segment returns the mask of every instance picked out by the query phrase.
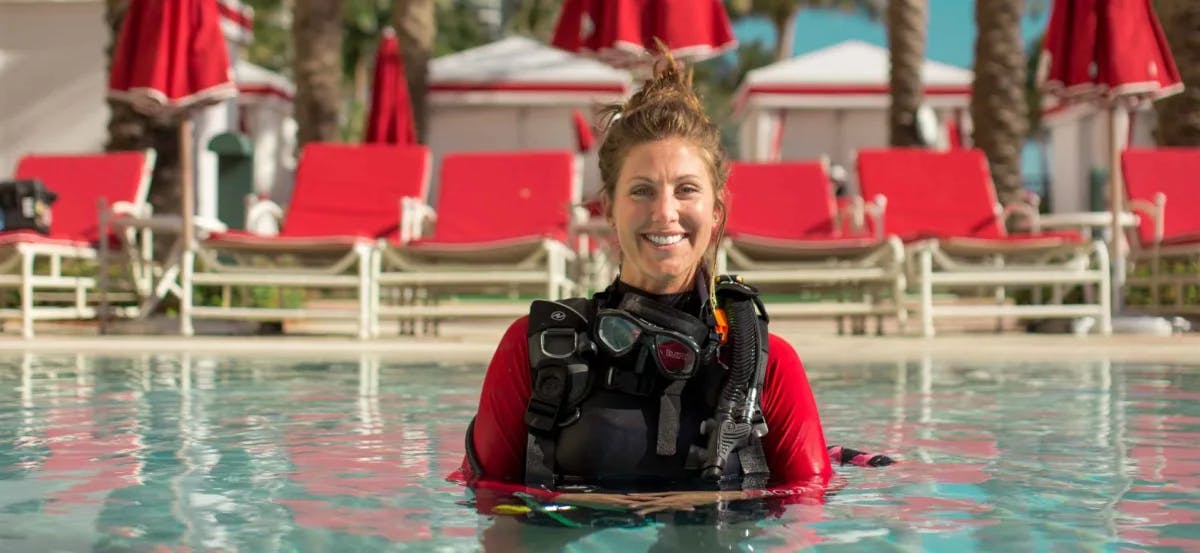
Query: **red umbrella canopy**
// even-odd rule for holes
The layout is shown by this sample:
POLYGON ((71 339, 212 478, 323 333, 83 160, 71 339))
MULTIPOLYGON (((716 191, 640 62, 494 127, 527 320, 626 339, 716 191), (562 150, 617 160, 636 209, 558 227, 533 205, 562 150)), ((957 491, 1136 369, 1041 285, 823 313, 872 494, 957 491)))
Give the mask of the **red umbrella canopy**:
POLYGON ((1111 98, 1124 97, 1135 100, 1160 98, 1182 91, 1181 79, 1150 0, 1055 0, 1042 49, 1039 74, 1043 89, 1066 100, 1103 96, 1111 98))
POLYGON ((139 111, 154 113, 177 111, 198 105, 220 101, 237 95, 225 42, 220 26, 220 17, 216 0, 131 0, 113 54, 109 83, 109 97, 130 102, 139 111))
POLYGON ((367 123, 367 129, 364 139, 366 143, 380 143, 408 145, 417 143, 413 120, 411 104, 399 42, 393 29, 386 28, 380 41, 376 55, 371 102, 367 123))
POLYGON ((655 39, 661 40, 678 59, 696 61, 714 57, 737 45, 732 27, 721 0, 565 0, 550 44, 569 51, 587 53, 618 67, 629 67, 646 64, 653 59, 657 49, 655 39))

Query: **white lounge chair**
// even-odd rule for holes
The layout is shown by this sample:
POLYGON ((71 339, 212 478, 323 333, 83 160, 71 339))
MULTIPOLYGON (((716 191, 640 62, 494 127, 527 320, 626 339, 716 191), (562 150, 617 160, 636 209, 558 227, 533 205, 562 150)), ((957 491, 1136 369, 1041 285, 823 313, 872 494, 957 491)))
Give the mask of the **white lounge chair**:
POLYGON ((191 317, 273 320, 288 318, 349 319, 357 322, 357 335, 362 339, 372 335, 376 297, 372 279, 377 239, 398 240, 404 228, 402 205, 408 204, 406 198, 424 198, 428 188, 429 150, 420 146, 362 145, 315 143, 306 145, 301 155, 292 196, 277 236, 260 236, 245 232, 214 233, 199 241, 194 263, 185 259, 182 279, 184 292, 181 313, 185 334, 191 333, 191 317), (356 302, 352 309, 336 303, 322 306, 306 300, 306 306, 232 305, 232 288, 256 286, 349 291, 356 302), (195 305, 193 289, 202 287, 219 288, 220 305, 195 305))
MULTIPOLYGON (((718 252, 718 271, 736 273, 764 291, 795 295, 818 293, 812 300, 791 302, 771 301, 771 315, 814 316, 836 316, 841 332, 844 317, 850 316, 861 322, 865 316, 894 316, 902 326, 906 319, 903 297, 905 283, 902 246, 897 238, 866 230, 864 226, 854 224, 856 214, 838 211, 826 165, 823 161, 772 163, 736 163, 732 165, 728 183, 730 214, 724 239, 718 252)), ((872 213, 877 217, 882 214, 882 206, 872 206, 872 213)))
POLYGON ((1109 259, 1103 242, 1086 240, 1075 232, 1009 233, 1004 226, 1008 215, 1020 215, 1034 219, 1031 228, 1037 228, 1037 210, 1027 204, 999 205, 984 153, 973 148, 942 152, 922 149, 860 150, 857 159, 859 183, 865 197, 883 196, 887 200, 886 232, 898 235, 904 241, 913 280, 919 291, 923 335, 934 335, 934 317, 1007 316, 1022 318, 1059 318, 1096 317, 1102 334, 1111 332, 1109 259), (1036 289, 1044 285, 1059 291, 1072 286, 1093 287, 1092 302, 1065 304, 1057 292, 1049 303, 1013 304, 1007 300, 1009 291, 1016 288, 1036 289), (933 299, 935 289, 963 292, 982 289, 990 292, 985 302, 935 306, 933 299))
MULTIPOLYGON (((103 203, 113 216, 129 215, 142 216, 149 210, 146 200, 155 157, 152 150, 80 155, 27 155, 19 160, 14 176, 17 180, 37 179, 58 196, 51 209, 52 219, 48 236, 31 230, 0 231, 0 287, 17 291, 19 306, 0 309, 0 316, 20 318, 24 337, 33 337, 33 320, 91 319, 97 316, 99 272, 99 252, 102 241, 108 241, 110 246, 117 246, 114 237, 101 235, 99 206, 103 203)), ((135 304, 117 310, 123 314, 133 314, 135 304)))

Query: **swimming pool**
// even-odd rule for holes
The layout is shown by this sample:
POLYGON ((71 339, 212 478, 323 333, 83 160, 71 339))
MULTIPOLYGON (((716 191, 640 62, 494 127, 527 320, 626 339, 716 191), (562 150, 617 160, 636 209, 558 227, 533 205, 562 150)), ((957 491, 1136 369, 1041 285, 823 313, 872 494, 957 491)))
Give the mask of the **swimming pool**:
POLYGON ((132 357, 30 354, 0 357, 0 551, 447 551, 502 550, 638 551, 681 550, 794 551, 814 544, 819 550, 1006 551, 1079 550, 1200 550, 1200 366, 1117 364, 1101 361, 1046 364, 954 363, 926 359, 885 364, 809 365, 830 443, 895 454, 907 461, 885 469, 839 468, 845 487, 819 505, 791 505, 778 517, 721 525, 658 523, 636 528, 572 530, 515 524, 510 518, 481 516, 465 505, 465 490, 443 479, 461 460, 463 430, 475 407, 482 370, 481 366, 417 365, 370 356, 308 360, 175 354, 132 357))

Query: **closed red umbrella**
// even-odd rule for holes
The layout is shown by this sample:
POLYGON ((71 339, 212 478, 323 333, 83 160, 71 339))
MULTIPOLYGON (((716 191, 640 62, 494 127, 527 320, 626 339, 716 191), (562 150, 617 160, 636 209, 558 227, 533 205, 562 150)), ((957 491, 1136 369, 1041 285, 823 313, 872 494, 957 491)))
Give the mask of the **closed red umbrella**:
POLYGON ((572 119, 577 141, 577 152, 582 154, 590 151, 594 144, 595 138, 592 130, 591 125, 586 117, 580 110, 577 109, 572 112, 572 119))
POLYGON ((731 24, 721 0, 565 0, 550 44, 569 51, 591 54, 616 67, 644 66, 653 59, 657 51, 655 39, 661 40, 677 59, 696 61, 714 57, 737 45, 731 24))
POLYGON ((364 141, 368 143, 381 143, 405 145, 417 143, 413 120, 411 104, 399 42, 393 29, 385 28, 376 54, 371 102, 364 141))
MULTIPOLYGON (((132 0, 129 5, 114 49, 109 81, 109 94, 111 98, 128 102, 136 109, 145 113, 180 119, 180 165, 182 204, 181 240, 187 250, 182 263, 191 263, 190 250, 192 245, 194 201, 192 166, 192 127, 188 109, 234 97, 236 92, 216 0, 132 0)), ((191 329, 185 326, 180 331, 190 335, 191 329)), ((181 325, 191 319, 181 315, 181 325)))
POLYGON ((1117 245, 1121 235, 1119 221, 1124 195, 1120 167, 1120 151, 1124 146, 1122 129, 1127 118, 1125 108, 1137 102, 1157 99, 1182 91, 1183 87, 1179 74, 1150 0, 1055 0, 1044 39, 1038 74, 1042 90, 1067 102, 1100 98, 1109 111, 1110 165, 1110 197, 1113 262, 1117 280, 1113 298, 1120 299, 1119 286, 1123 280, 1122 253, 1117 245))
POLYGON ((215 0, 131 0, 113 54, 109 83, 109 96, 130 103, 141 112, 154 114, 178 112, 194 106, 224 100, 236 95, 236 88, 230 69, 229 59, 220 25, 220 16, 215 0))

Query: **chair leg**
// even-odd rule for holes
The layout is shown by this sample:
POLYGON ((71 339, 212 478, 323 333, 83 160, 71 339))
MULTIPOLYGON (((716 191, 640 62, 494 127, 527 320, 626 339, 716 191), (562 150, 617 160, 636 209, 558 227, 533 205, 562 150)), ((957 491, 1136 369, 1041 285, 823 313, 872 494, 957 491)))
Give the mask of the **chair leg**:
POLYGON ((1112 335, 1111 267, 1109 262, 1107 248, 1101 244, 1094 249, 1094 254, 1098 261, 1097 268, 1100 272, 1099 294, 1100 294, 1099 302, 1101 307, 1101 326, 1100 330, 1103 335, 1112 335))
MULTIPOLYGON (((998 308, 1003 305, 1006 300, 1006 291, 1005 286, 1001 285, 994 288, 994 295, 995 303, 998 308)), ((994 331, 997 333, 1003 333, 1003 316, 997 316, 995 320, 995 326, 994 331)), ((993 259, 993 265, 997 267, 997 271, 1002 271, 1004 264, 1003 258, 998 256, 993 259)))
POLYGON ((556 249, 550 249, 546 252, 547 272, 547 299, 553 301, 561 299, 564 292, 566 276, 565 257, 556 249))
POLYGON ((32 253, 28 252, 22 252, 21 265, 22 263, 22 274, 20 299, 21 303, 22 333, 23 338, 32 338, 34 335, 33 322, 33 295, 34 291, 33 282, 34 257, 32 253))
POLYGON ((893 279, 893 301, 895 302, 896 316, 898 324, 898 333, 902 334, 906 332, 908 319, 908 311, 904 304, 905 300, 905 290, 907 283, 903 275, 903 270, 893 279))
POLYGON ((371 252, 369 301, 370 299, 370 318, 371 322, 370 333, 370 338, 378 338, 381 333, 380 327, 381 291, 381 287, 379 281, 382 265, 382 252, 372 248, 371 252))
POLYGON ((1157 310, 1164 307, 1162 295, 1162 287, 1166 285, 1160 282, 1156 266, 1160 261, 1155 258, 1150 263, 1151 270, 1148 282, 1147 291, 1149 295, 1150 309, 1157 310))
POLYGON ((934 336, 933 314, 932 269, 932 251, 928 246, 922 248, 919 254, 920 272, 920 280, 919 285, 920 289, 921 305, 922 333, 926 337, 930 337, 934 336))
POLYGON ((884 336, 884 318, 882 312, 883 297, 885 297, 884 292, 881 288, 872 287, 873 292, 871 296, 872 300, 871 305, 872 309, 875 313, 876 336, 884 336))
POLYGON ((357 250, 359 274, 358 297, 359 302, 358 333, 358 339, 368 339, 371 335, 371 306, 373 302, 370 297, 372 289, 371 285, 372 281, 370 272, 372 267, 371 248, 358 247, 357 250))
POLYGON ((180 300, 179 315, 180 333, 184 336, 194 336, 194 329, 192 317, 193 295, 192 281, 194 272, 195 254, 190 248, 183 250, 180 261, 181 266, 180 277, 180 300))

